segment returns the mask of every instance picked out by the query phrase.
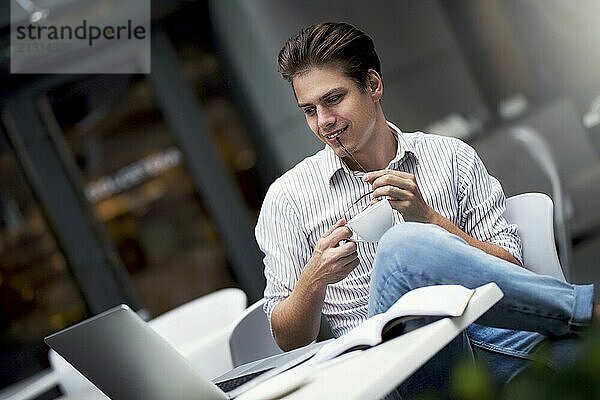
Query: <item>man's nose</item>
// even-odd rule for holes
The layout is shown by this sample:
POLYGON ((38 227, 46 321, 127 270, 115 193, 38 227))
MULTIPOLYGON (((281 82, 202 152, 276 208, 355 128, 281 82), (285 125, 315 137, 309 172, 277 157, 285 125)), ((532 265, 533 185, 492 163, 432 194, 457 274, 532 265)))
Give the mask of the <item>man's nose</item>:
POLYGON ((317 109, 318 124, 321 129, 325 129, 334 126, 336 121, 335 114, 326 108, 317 109))

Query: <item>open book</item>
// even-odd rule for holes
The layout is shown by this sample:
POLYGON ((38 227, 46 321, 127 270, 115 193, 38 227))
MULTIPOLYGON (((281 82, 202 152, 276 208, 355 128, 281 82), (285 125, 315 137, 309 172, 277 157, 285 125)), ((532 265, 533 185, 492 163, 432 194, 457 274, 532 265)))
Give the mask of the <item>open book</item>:
POLYGON ((315 364, 329 360, 349 351, 372 347, 386 340, 408 331, 445 317, 456 317, 462 315, 473 294, 474 290, 458 285, 438 285, 418 288, 406 293, 391 306, 386 312, 372 316, 349 332, 322 347, 308 363, 315 364))
MULTIPOLYGON (((348 340, 353 331, 327 344, 320 349, 324 352, 319 357, 323 362, 314 364, 309 360, 261 383, 240 396, 238 400, 272 400, 290 397, 312 399, 328 398, 363 399, 368 392, 368 398, 382 398, 428 361, 463 330, 478 319, 503 297, 503 293, 495 283, 489 283, 472 290, 461 288, 455 289, 434 289, 431 296, 420 289, 424 302, 416 302, 417 312, 421 312, 425 307, 445 310, 443 312, 461 315, 454 317, 450 316, 429 324, 412 333, 408 333, 364 351, 349 353, 325 362, 325 351, 329 353, 328 358, 337 353, 325 350, 325 346, 335 342, 348 340), (436 306, 428 305, 434 301, 436 306)), ((405 311, 412 315, 409 305, 405 304, 405 311)), ((347 348, 337 343, 333 349, 347 348)), ((412 305, 415 299, 406 298, 403 303, 409 300, 412 305)))

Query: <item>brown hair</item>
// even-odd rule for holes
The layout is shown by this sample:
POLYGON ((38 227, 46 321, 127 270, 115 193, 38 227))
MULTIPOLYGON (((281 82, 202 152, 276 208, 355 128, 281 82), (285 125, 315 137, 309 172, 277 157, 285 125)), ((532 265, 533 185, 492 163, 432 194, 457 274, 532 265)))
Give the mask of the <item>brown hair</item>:
POLYGON ((371 38, 353 26, 345 23, 326 22, 314 25, 304 29, 296 36, 288 39, 280 51, 278 57, 279 71, 284 79, 292 83, 294 77, 314 67, 320 67, 330 64, 339 66, 345 74, 356 82, 361 89, 367 90, 368 69, 374 69, 381 77, 380 63, 371 38))

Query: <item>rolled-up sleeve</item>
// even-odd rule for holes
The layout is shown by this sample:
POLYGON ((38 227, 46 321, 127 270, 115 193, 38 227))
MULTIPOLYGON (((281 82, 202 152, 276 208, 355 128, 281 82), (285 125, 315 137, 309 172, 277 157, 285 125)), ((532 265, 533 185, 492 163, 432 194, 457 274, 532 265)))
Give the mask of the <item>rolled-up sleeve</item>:
POLYGON ((306 239, 307 235, 302 232, 301 221, 297 212, 279 185, 277 180, 270 188, 265 197, 255 230, 256 240, 261 250, 265 255, 263 259, 266 284, 264 293, 265 301, 264 310, 271 324, 272 311, 278 303, 290 295, 298 280, 303 267, 307 263, 311 253, 306 239))
POLYGON ((490 175, 474 149, 463 142, 456 144, 461 147, 456 153, 459 176, 459 203, 461 215, 461 227, 469 234, 479 240, 493 243, 505 249, 522 264, 522 252, 521 241, 517 232, 517 224, 508 224, 503 215, 506 205, 506 199, 502 188, 498 180, 490 175))

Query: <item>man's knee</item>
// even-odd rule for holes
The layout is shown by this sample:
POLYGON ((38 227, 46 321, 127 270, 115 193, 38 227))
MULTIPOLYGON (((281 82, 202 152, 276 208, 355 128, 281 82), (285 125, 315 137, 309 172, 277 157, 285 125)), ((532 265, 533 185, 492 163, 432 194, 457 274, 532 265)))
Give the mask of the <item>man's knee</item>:
POLYGON ((411 276, 421 274, 418 270, 421 266, 417 261, 425 251, 431 251, 431 241, 432 237, 441 235, 440 228, 426 224, 407 222, 395 226, 386 232, 379 242, 371 278, 371 288, 376 292, 384 289, 388 290, 393 287, 393 292, 400 294, 411 289, 411 276))
POLYGON ((443 229, 437 226, 429 224, 407 222, 395 226, 386 232, 379 242, 371 278, 371 285, 379 289, 390 284, 390 277, 394 276, 393 281, 402 281, 401 285, 407 290, 420 286, 420 281, 424 274, 430 277, 435 277, 439 274, 438 268, 444 270, 447 266, 442 263, 437 262, 443 254, 449 252, 447 246, 454 246, 453 236, 443 229))

